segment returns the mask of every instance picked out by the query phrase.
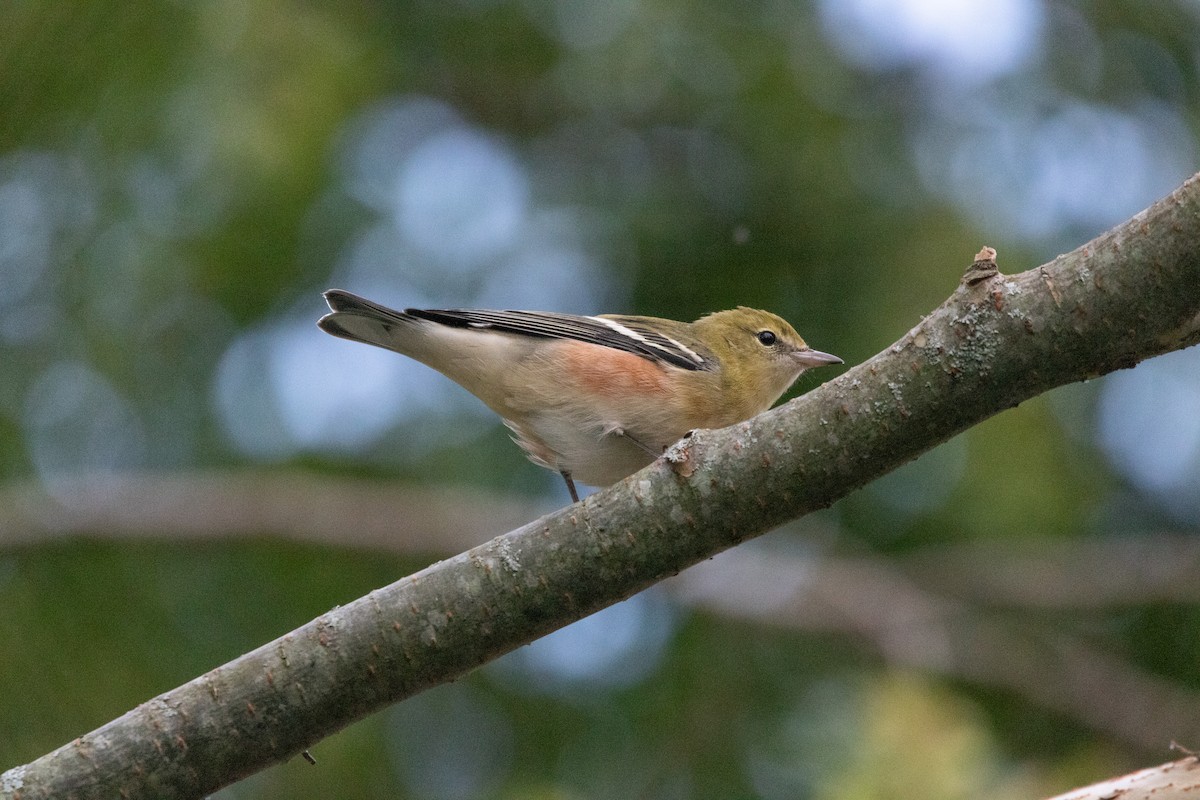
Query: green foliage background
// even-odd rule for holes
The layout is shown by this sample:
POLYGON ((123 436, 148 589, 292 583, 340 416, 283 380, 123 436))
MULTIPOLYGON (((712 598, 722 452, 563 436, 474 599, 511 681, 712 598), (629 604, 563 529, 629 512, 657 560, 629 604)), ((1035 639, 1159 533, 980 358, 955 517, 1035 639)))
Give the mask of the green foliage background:
MULTIPOLYGON (((578 247, 599 267, 589 309, 686 318, 739 304, 769 308, 790 319, 811 343, 856 364, 894 341, 947 295, 982 244, 997 247, 1002 271, 1019 272, 1079 244, 1169 190, 1196 169, 1200 7, 1182 0, 1035 3, 1042 22, 1024 62, 976 81, 949 61, 856 62, 829 35, 821 9, 805 3, 632 0, 616 4, 487 0, 322 3, 293 0, 61 3, 31 0, 0 8, 0 475, 14 488, 75 473, 192 472, 248 467, 488 489, 557 504, 562 490, 511 447, 498 423, 400 416, 379 436, 341 448, 296 444, 258 451, 238 444, 216 398, 222 362, 238 338, 283 320, 313 322, 362 231, 379 216, 345 189, 349 141, 372 108, 434 98, 519 160, 538 208, 573 209, 578 247), (1014 139, 1006 170, 958 145, 973 126, 1076 118, 1064 111, 1083 106, 1172 122, 1143 128, 1143 150, 1178 167, 1111 215, 1063 215, 1043 231, 1021 222, 1023 185, 1055 178, 1037 171, 1037 138, 1014 139), (41 188, 31 200, 10 193, 30 184, 41 188)), ((320 766, 289 762, 224 791, 219 797, 664 797, 1035 797, 1168 755, 1166 750, 1147 752, 1011 692, 896 668, 851 633, 806 634, 693 609, 662 594, 667 641, 638 679, 543 692, 520 668, 488 669, 360 723, 314 748, 320 766)), ((296 545, 251 529, 236 543, 65 539, 8 545, 0 532, 0 769, 28 761, 140 703, 444 553, 390 555, 327 544, 296 545)), ((946 543, 1128 536, 1165 528, 1192 536, 1196 520, 1114 472, 1094 436, 1095 386, 1072 387, 1002 415, 821 516, 821 548, 893 557, 946 543)), ((1065 613, 1026 611, 1048 628, 1078 631, 1166 682, 1197 687, 1197 608, 1174 602, 1065 613)), ((419 287, 469 306, 487 275, 423 262, 408 249, 375 273, 376 285, 419 287)), ((1115 145, 1110 158, 1092 158, 1088 182, 1054 190, 1085 205, 1131 172, 1115 145)), ((771 534, 786 549, 812 546, 809 528, 771 534)), ((322 362, 314 359, 304 392, 321 386, 322 362)), ((525 289, 518 274, 505 290, 517 305, 525 289)), ((799 392, 837 373, 804 377, 799 392)), ((971 36, 986 54, 990 31, 971 36)))

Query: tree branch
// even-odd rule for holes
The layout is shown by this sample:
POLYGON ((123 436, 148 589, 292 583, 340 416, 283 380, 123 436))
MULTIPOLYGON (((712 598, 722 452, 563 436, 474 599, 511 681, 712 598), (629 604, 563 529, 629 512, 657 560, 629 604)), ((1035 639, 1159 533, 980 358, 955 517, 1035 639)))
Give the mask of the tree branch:
POLYGON ((1196 797, 1200 786, 1200 760, 1192 756, 1071 791, 1049 800, 1133 800, 1189 800, 1196 797))
POLYGON ((41 758, 0 775, 0 797, 195 798, 286 758, 374 710, 447 680, 768 529, 830 503, 985 418, 1055 386, 1106 373, 1200 340, 1200 183, 1195 176, 1169 197, 1082 248, 1037 269, 1006 278, 981 259, 950 298, 898 342, 874 358, 787 405, 729 429, 701 432, 673 446, 663 459, 611 488, 361 598, 170 692, 41 758))
MULTIPOLYGON (((962 542, 931 546, 890 558, 832 552, 819 548, 802 556, 760 547, 739 547, 682 573, 665 584, 680 604, 755 623, 811 632, 833 632, 866 643, 890 663, 1007 690, 1148 753, 1162 751, 1166 731, 1180 741, 1200 741, 1200 696, 1183 686, 1149 675, 1103 644, 1072 635, 1065 619, 1050 627, 1005 610, 1087 611, 1160 602, 1195 603, 1200 597, 1200 543, 1189 535, 1160 533, 1125 536, 962 542), (1094 679, 1075 680, 1086 664, 1094 679)), ((110 476, 80 480, 64 490, 65 504, 30 482, 0 487, 0 546, 78 535, 113 538, 157 537, 175 542, 264 534, 339 547, 361 547, 401 554, 446 554, 482 540, 502 527, 504 518, 532 517, 532 506, 475 490, 419 489, 379 482, 251 471, 110 476)), ((813 526, 791 525, 794 534, 811 542, 825 537, 813 526)))

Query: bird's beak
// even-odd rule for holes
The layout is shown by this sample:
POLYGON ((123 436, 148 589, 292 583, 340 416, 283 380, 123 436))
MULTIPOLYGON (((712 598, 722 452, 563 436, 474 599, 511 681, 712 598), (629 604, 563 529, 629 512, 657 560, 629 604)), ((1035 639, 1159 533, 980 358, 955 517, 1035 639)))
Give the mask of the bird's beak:
POLYGON ((793 351, 792 356, 800 365, 806 368, 820 367, 821 366, 844 363, 842 359, 836 356, 809 348, 793 351))

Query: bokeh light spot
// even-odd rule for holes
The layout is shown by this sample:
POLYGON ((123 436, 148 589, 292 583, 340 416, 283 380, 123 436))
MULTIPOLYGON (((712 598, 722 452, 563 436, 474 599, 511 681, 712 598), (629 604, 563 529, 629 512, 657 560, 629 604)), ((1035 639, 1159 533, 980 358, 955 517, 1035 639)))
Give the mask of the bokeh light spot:
POLYGON ((1162 355, 1140 365, 1136 369, 1114 373, 1103 381, 1096 421, 1098 442, 1116 468, 1137 487, 1155 497, 1169 510, 1194 518, 1200 515, 1200 347, 1162 355))
POLYGON ((490 668, 494 673, 531 691, 576 699, 582 693, 590 696, 602 688, 615 689, 631 685, 652 674, 658 667, 676 627, 672 609, 659 590, 649 590, 583 619, 540 639, 494 663, 490 668))
POLYGON ((494 138, 472 130, 458 128, 437 134, 415 148, 408 156, 397 178, 396 222, 402 233, 428 255, 450 264, 477 264, 497 257, 515 242, 525 218, 529 197, 528 179, 522 166, 511 151, 494 138))
POLYGON ((147 443, 143 424, 131 405, 104 376, 86 364, 76 361, 61 361, 51 365, 35 380, 26 397, 25 426, 28 450, 39 478, 52 493, 57 483, 84 475, 101 475, 139 469, 144 463, 147 443))
POLYGON ((1033 0, 996 0, 986 3, 965 3, 954 0, 822 0, 818 7, 827 34, 847 58, 861 65, 881 70, 917 65, 934 77, 947 83, 963 85, 978 84, 1012 72, 1030 59, 1039 45, 1044 15, 1041 5, 1033 0))
POLYGON ((0 158, 0 287, 0 308, 19 303, 27 297, 50 266, 61 257, 63 248, 79 242, 81 232, 91 226, 96 210, 93 186, 80 164, 65 156, 49 152, 16 151, 0 158))
POLYGON ((389 755, 399 777, 413 797, 429 800, 460 800, 491 796, 511 768, 514 736, 509 718, 484 694, 463 684, 441 686, 408 699, 390 713, 389 755))

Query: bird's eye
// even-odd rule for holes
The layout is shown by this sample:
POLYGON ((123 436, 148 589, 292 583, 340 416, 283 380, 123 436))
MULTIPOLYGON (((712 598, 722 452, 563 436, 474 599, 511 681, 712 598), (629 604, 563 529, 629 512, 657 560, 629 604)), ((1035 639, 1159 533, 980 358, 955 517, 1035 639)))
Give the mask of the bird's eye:
POLYGON ((764 330, 757 333, 756 337, 760 343, 766 346, 771 346, 775 344, 777 340, 776 334, 769 330, 764 330))

